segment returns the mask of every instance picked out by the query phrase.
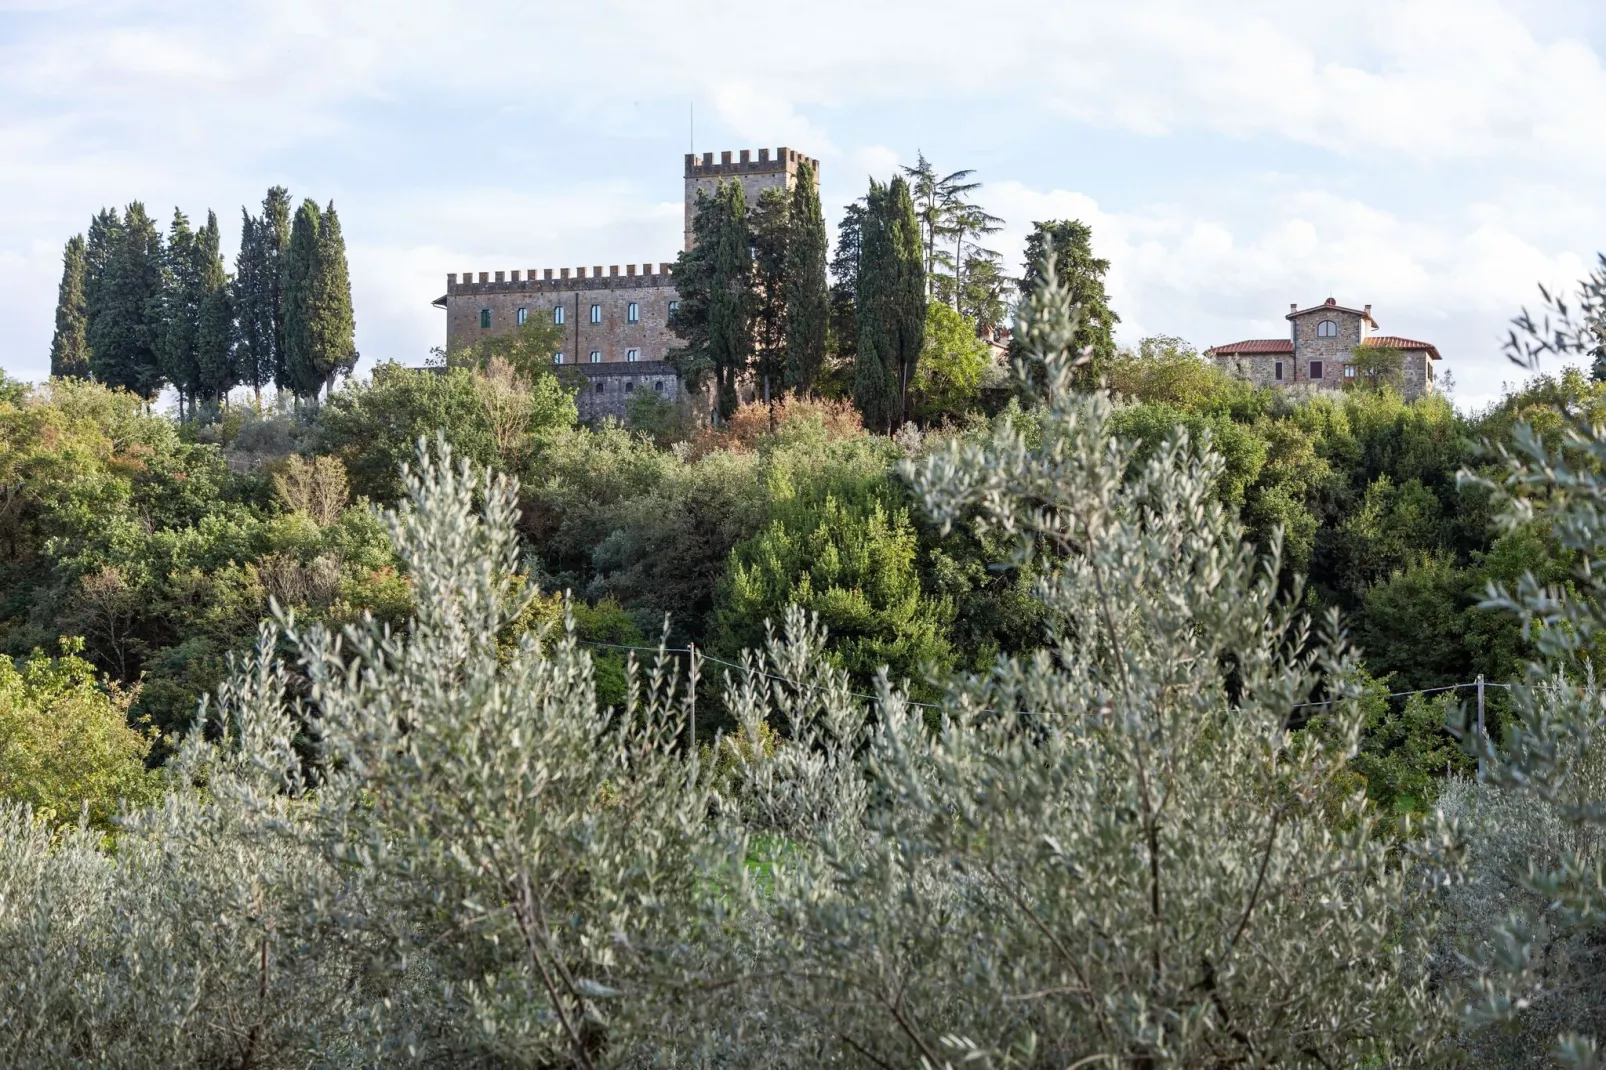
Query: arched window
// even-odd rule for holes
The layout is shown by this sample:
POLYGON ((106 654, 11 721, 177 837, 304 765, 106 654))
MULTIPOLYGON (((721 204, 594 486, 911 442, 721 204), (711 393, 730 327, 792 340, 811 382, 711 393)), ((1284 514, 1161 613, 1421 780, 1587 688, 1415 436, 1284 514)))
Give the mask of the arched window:
POLYGON ((1317 337, 1322 338, 1336 337, 1338 333, 1338 328, 1336 322, 1329 320, 1325 320, 1318 323, 1316 333, 1317 337))

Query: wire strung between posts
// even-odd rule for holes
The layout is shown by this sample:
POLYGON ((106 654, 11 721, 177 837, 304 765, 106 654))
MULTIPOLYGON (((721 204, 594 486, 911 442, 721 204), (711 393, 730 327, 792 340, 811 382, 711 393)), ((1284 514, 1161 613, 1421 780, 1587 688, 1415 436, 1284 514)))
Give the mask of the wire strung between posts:
MULTIPOLYGON (((827 690, 820 685, 804 683, 730 662, 697 650, 696 655, 704 660, 745 673, 750 673, 800 688, 815 690, 827 690)), ((574 641, 588 646, 651 653, 671 653, 692 655, 694 651, 688 648, 648 647, 624 645, 577 639, 574 641)), ((905 705, 937 710, 941 706, 905 699, 905 705)), ((874 702, 881 701, 873 696, 847 691, 846 695, 863 700, 874 702)))
MULTIPOLYGON (((689 648, 645 647, 575 639, 582 645, 620 650, 650 653, 696 654, 704 660, 745 673, 751 673, 799 688, 825 690, 819 685, 805 683, 747 667, 701 652, 696 652, 689 648)), ((1380 697, 1389 699, 1478 687, 1477 682, 1446 685, 1430 688, 1388 693, 1380 697)), ((1331 699, 1295 704, 1292 709, 1332 705, 1338 699, 1331 699)), ((940 711, 941 706, 905 699, 906 705, 940 711)), ((844 693, 851 697, 873 702, 881 701, 873 696, 849 691, 844 693)), ((1513 684, 1484 681, 1482 687, 1511 689, 1513 684)))

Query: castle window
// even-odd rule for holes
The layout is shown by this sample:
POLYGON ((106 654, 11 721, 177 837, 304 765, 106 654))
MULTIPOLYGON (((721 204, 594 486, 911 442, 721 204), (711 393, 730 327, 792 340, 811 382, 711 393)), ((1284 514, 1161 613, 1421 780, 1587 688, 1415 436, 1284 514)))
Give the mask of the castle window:
POLYGON ((654 390, 661 393, 663 390, 663 382, 660 380, 655 380, 654 385, 654 390))
POLYGON ((627 381, 624 385, 624 391, 627 393, 633 393, 635 383, 632 381, 627 381))
POLYGON ((1309 378, 1312 380, 1319 380, 1323 378, 1323 361, 1311 361, 1309 367, 1309 378))
POLYGON ((480 329, 487 329, 491 327, 492 323, 492 309, 483 307, 480 311, 480 329))
POLYGON ((561 351, 555 354, 553 362, 557 365, 562 365, 564 362, 564 355, 561 351))
POLYGON ((626 358, 627 362, 635 362, 639 360, 640 350, 635 348, 627 349, 626 358))
POLYGON ((679 300, 672 300, 668 302, 668 312, 671 317, 675 315, 678 311, 679 304, 679 300))
POLYGON ((552 322, 556 325, 561 325, 565 323, 565 308, 562 304, 554 306, 552 322))
POLYGON ((1284 363, 1278 360, 1274 365, 1274 379, 1279 382, 1284 380, 1284 363))
POLYGON ((1336 322, 1329 320, 1325 320, 1318 323, 1316 333, 1318 338, 1325 338, 1336 337, 1338 333, 1338 328, 1336 322))
POLYGON ((516 312, 516 325, 521 326, 526 324, 528 313, 528 309, 524 307, 519 307, 516 312))
POLYGON ((600 351, 592 350, 589 355, 589 359, 590 363, 600 363, 602 359, 602 355, 600 351))
POLYGON ((590 323, 597 324, 602 322, 602 308, 600 304, 592 304, 590 307, 590 323))
POLYGON ((635 302, 628 303, 627 314, 627 320, 630 324, 639 322, 639 304, 635 302))
POLYGON ((595 393, 600 394, 604 393, 605 389, 605 380, 599 380, 595 385, 595 393))

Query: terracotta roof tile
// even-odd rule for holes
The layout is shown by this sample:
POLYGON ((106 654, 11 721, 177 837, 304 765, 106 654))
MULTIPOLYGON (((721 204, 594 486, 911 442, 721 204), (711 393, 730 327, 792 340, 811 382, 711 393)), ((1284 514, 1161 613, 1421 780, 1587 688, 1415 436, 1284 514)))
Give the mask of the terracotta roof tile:
POLYGON ((1362 348, 1386 348, 1407 351, 1427 351, 1433 361, 1442 359, 1435 346, 1430 343, 1396 336, 1376 335, 1363 340, 1362 348))
POLYGON ((1206 351, 1208 355, 1253 354, 1292 354, 1294 345, 1290 339, 1251 339, 1213 347, 1206 351))

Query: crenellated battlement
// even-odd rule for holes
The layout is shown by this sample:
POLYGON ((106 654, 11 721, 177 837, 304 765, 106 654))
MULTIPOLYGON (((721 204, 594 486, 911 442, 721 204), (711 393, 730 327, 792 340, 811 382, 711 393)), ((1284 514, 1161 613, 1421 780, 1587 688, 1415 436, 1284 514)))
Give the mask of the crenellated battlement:
POLYGON ((646 288, 673 286, 673 264, 659 261, 656 272, 652 263, 633 264, 625 264, 622 275, 620 265, 611 265, 605 275, 603 266, 550 269, 536 269, 487 272, 467 272, 461 274, 447 273, 447 295, 503 292, 646 288))
POLYGON ((753 158, 753 150, 740 150, 735 160, 732 151, 722 151, 716 163, 713 152, 704 152, 700 158, 692 153, 685 154, 685 178, 700 179, 724 176, 769 173, 794 174, 799 164, 807 160, 818 174, 819 162, 785 146, 776 149, 773 158, 768 148, 756 149, 757 159, 753 158))

